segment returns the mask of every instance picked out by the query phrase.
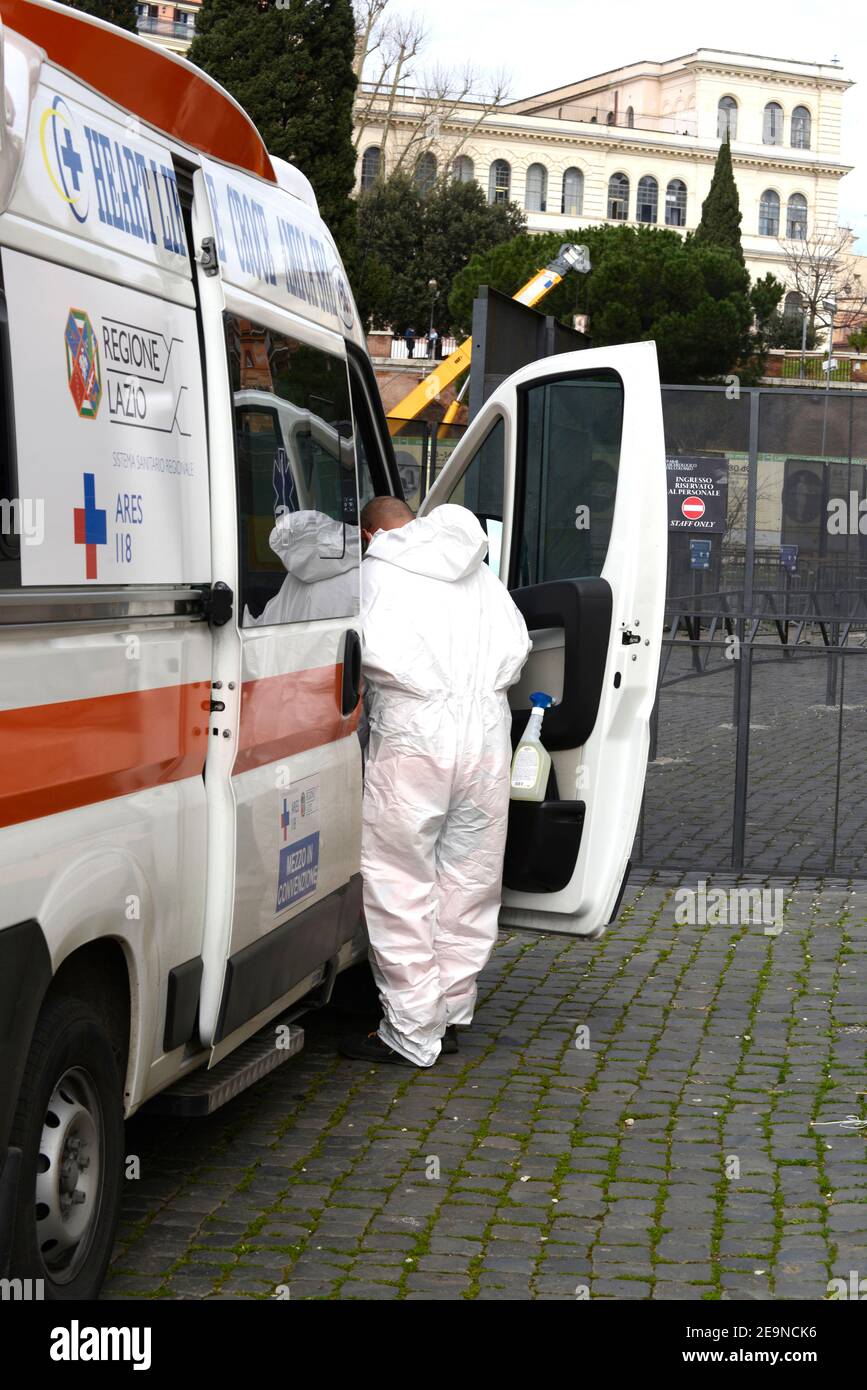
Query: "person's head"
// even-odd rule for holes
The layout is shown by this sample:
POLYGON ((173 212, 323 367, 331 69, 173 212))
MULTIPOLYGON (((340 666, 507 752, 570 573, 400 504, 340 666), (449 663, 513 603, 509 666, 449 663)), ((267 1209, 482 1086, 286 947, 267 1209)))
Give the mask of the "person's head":
POLYGON ((361 515, 361 534, 365 545, 369 544, 376 531, 398 529, 414 519, 414 513, 403 500, 389 495, 375 496, 366 504, 361 515))

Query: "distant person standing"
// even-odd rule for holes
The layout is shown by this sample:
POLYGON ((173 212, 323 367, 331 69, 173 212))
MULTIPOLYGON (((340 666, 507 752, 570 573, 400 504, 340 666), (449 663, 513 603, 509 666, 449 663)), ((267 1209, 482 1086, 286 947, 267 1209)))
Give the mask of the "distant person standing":
POLYGON ((416 336, 414 328, 409 326, 405 329, 404 338, 407 348, 408 357, 412 359, 414 355, 414 348, 416 336))
POLYGON ((432 327, 428 335, 428 356, 432 359, 436 359, 438 355, 438 344, 439 338, 438 331, 432 327))

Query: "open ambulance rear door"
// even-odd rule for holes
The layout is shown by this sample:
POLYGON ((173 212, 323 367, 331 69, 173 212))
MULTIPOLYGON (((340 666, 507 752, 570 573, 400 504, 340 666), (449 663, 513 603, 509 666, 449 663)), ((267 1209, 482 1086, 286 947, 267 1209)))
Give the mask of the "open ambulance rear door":
POLYGON ((511 802, 501 921, 504 925, 593 937, 616 915, 625 883, 642 797, 662 637, 667 543, 663 424, 655 345, 644 343, 560 355, 520 370, 498 388, 472 423, 424 503, 425 512, 448 500, 473 509, 490 537, 489 561, 523 613, 535 645, 520 680, 509 693, 515 740, 526 725, 531 691, 547 691, 557 702, 545 715, 541 740, 552 755, 553 771, 543 803, 511 802))

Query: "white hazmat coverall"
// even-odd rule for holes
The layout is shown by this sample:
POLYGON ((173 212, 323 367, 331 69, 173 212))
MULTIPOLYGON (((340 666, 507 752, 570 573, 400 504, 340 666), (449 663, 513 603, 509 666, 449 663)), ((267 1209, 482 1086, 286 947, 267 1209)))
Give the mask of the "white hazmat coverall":
POLYGON ((509 798, 510 716, 506 691, 520 673, 531 647, 523 618, 505 588, 484 562, 488 541, 476 517, 463 507, 446 504, 400 528, 375 533, 362 566, 363 667, 370 694, 370 744, 363 803, 362 865, 365 912, 374 972, 384 1012, 378 1033, 385 1043, 422 1067, 435 1063, 446 1026, 471 1022, 476 994, 476 977, 488 959, 496 939, 509 798))

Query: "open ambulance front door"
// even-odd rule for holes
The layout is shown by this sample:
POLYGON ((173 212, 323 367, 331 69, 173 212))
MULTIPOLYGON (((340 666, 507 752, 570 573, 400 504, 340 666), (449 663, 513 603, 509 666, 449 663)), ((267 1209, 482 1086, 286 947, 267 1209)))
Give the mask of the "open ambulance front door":
POLYGON ((524 368, 503 383, 474 420, 425 501, 424 512, 448 500, 474 510, 489 535, 489 564, 508 586, 529 627, 534 646, 519 682, 509 692, 515 742, 525 726, 532 691, 546 691, 556 700, 543 719, 542 740, 554 763, 544 802, 512 802, 505 860, 502 924, 593 937, 616 915, 626 878, 642 798, 663 628, 667 534, 665 453, 655 344, 643 343, 560 355, 524 368))

